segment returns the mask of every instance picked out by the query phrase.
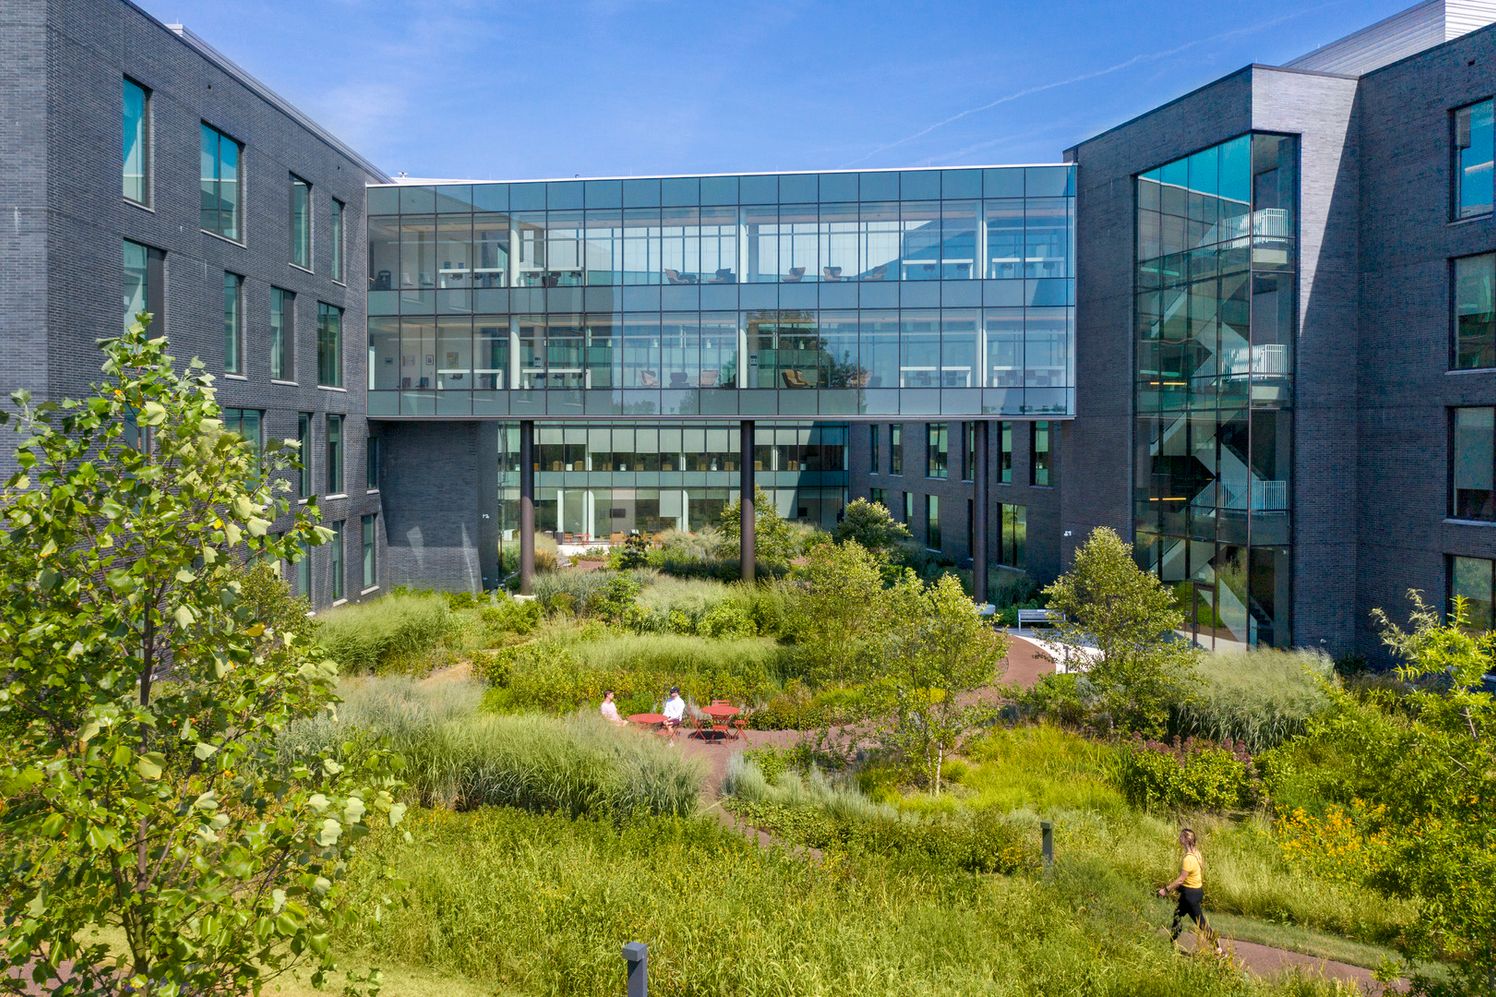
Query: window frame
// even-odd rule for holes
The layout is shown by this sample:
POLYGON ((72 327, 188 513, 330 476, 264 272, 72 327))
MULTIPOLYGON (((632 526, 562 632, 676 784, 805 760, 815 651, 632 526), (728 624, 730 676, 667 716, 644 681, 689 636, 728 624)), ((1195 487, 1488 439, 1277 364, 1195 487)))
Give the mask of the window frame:
POLYGON ((1030 485, 1036 487, 1052 487, 1054 483, 1052 462, 1053 452, 1054 423, 1049 420, 1035 420, 1030 423, 1030 485), (1044 444, 1042 451, 1039 445, 1041 426, 1043 427, 1044 444), (1042 452, 1044 458, 1041 465, 1040 456, 1042 452))
POLYGON ((226 269, 223 273, 224 337, 224 372, 241 378, 247 374, 247 346, 244 331, 244 277, 226 269))
POLYGON ((1486 96, 1452 109, 1450 113, 1450 164, 1451 172, 1450 195, 1450 221, 1457 222, 1489 217, 1496 208, 1496 97, 1486 96), (1470 146, 1461 147, 1459 143, 1460 115, 1483 105, 1491 105, 1493 118, 1492 165, 1492 204, 1477 212, 1463 213, 1462 208, 1464 185, 1464 170, 1460 163, 1462 151, 1470 146))
POLYGON ((1458 491, 1456 477, 1459 460, 1458 444, 1458 426, 1459 414, 1464 411, 1484 411, 1490 413, 1493 430, 1491 437, 1491 451, 1488 455, 1488 469, 1492 480, 1492 488, 1487 500, 1488 504, 1496 505, 1496 406, 1486 405, 1458 405, 1449 407, 1446 418, 1448 459, 1446 481, 1447 491, 1445 516, 1451 520, 1474 523, 1496 523, 1496 509, 1487 517, 1462 514, 1458 502, 1458 491))
MULTIPOLYGON (((1448 278, 1449 282, 1450 370, 1469 371, 1496 369, 1496 324, 1493 324, 1492 343, 1489 351, 1491 363, 1467 366, 1460 363, 1461 349, 1459 299, 1459 278, 1460 264, 1489 258, 1492 272, 1492 287, 1496 290, 1496 250, 1454 257, 1449 260, 1448 278)), ((1492 309, 1496 309, 1495 301, 1492 309)))
POLYGON ((345 453, 343 433, 346 419, 342 413, 326 413, 324 423, 324 434, 326 461, 325 475, 326 497, 345 496, 345 453))
POLYGON ((317 335, 317 383, 319 388, 343 389, 342 324, 344 309, 326 302, 318 301, 317 335), (335 340, 330 354, 324 352, 327 345, 328 326, 326 321, 330 318, 336 318, 335 340), (330 371, 323 361, 330 359, 333 365, 330 371), (330 372, 331 378, 324 376, 330 372))
POLYGON ((338 521, 332 525, 333 535, 329 542, 331 578, 332 586, 332 601, 334 606, 346 599, 346 572, 345 545, 346 519, 338 521))
POLYGON ((370 435, 366 440, 365 469, 365 480, 366 492, 371 493, 379 491, 380 461, 380 437, 370 435))
POLYGON ((121 78, 122 164, 121 168, 122 196, 126 202, 147 209, 153 208, 153 90, 125 73, 121 78), (133 87, 140 91, 142 104, 139 129, 139 139, 141 166, 141 199, 133 198, 126 188, 126 157, 124 153, 125 96, 127 87, 133 87))
MULTIPOLYGON (((206 209, 200 205, 199 213, 200 227, 203 232, 242 246, 247 244, 244 221, 245 185, 244 153, 245 144, 207 121, 200 119, 200 161, 207 133, 211 132, 218 140, 214 155, 215 175, 211 180, 215 185, 214 197, 216 204, 222 205, 222 169, 224 142, 234 145, 237 157, 234 185, 233 218, 234 228, 232 235, 225 231, 222 222, 223 209, 219 206, 212 209, 219 224, 211 227, 202 223, 206 209)), ((200 177, 200 191, 209 178, 200 177)))
POLYGON ((369 513, 361 516, 360 521, 361 537, 361 570, 362 592, 366 593, 378 588, 377 521, 377 513, 369 513))
POLYGON ((313 207, 313 184, 292 171, 289 175, 289 207, 290 265, 313 273, 314 230, 313 207), (301 206, 302 225, 298 227, 298 190, 304 190, 304 202, 301 206))
POLYGON ((296 329, 295 310, 296 292, 272 285, 270 289, 269 323, 270 334, 267 352, 270 360, 270 378, 274 380, 292 384, 296 383, 296 329), (278 328, 276 321, 277 313, 281 317, 278 328), (277 366, 277 352, 279 356, 279 366, 277 366))
POLYGON ((925 529, 925 539, 926 549, 933 551, 944 551, 943 538, 940 517, 940 503, 938 495, 928 493, 924 495, 925 529))
POLYGON ((889 475, 894 476, 903 476, 902 424, 895 423, 890 425, 889 475))
MULTIPOLYGON (((165 331, 166 311, 164 296, 165 286, 165 251, 130 238, 121 238, 122 283, 121 288, 121 304, 124 308, 123 295, 124 255, 127 246, 134 246, 144 251, 145 259, 143 309, 152 316, 150 328, 153 334, 161 334, 165 331)), ((123 328, 127 328, 135 319, 135 314, 123 315, 123 328)))
POLYGON ((1013 484, 1014 455, 1014 443, 1013 422, 1009 420, 999 421, 999 456, 997 474, 997 484, 1013 484))
POLYGON ((336 283, 346 285, 347 278, 346 269, 347 264, 346 253, 346 203, 338 198, 329 198, 330 279, 336 283))
POLYGON ((301 466, 297 472, 297 480, 296 484, 299 502, 304 503, 309 501, 313 494, 315 478, 313 464, 314 443, 313 438, 313 412, 297 412, 298 428, 299 457, 301 466))
POLYGON ((1450 553, 1445 555, 1445 598, 1443 607, 1443 618, 1448 621, 1453 608, 1452 602, 1455 597, 1456 562, 1462 560, 1485 562, 1490 572, 1490 584, 1492 595, 1485 607, 1485 622, 1487 626, 1496 623, 1496 560, 1472 555, 1450 553))

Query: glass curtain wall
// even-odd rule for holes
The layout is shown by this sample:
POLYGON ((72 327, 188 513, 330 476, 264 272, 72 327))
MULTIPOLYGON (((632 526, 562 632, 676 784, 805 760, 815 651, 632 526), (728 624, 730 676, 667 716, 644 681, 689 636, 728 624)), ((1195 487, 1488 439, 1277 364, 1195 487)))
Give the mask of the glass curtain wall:
POLYGON ((1292 638, 1290 608, 1292 381, 1297 292, 1298 147, 1295 138, 1251 133, 1149 171, 1137 177, 1137 269, 1135 286, 1137 334, 1135 524, 1139 560, 1176 591, 1194 637, 1207 647, 1256 644, 1288 646, 1292 638))
MULTIPOLYGON (((741 459, 738 426, 635 423, 590 424, 539 424, 535 430, 536 528, 567 544, 618 543, 632 530, 653 534, 669 529, 692 531, 714 524, 721 511, 736 500, 741 459)), ((770 497, 781 515, 831 529, 847 498, 847 425, 780 424, 757 426, 752 458, 758 484, 770 497)), ((518 427, 508 423, 499 433, 500 523, 507 537, 512 535, 518 520, 518 427)))
POLYGON ((714 416, 856 417, 989 413, 1066 415, 1073 411, 1074 174, 1068 166, 380 187, 368 189, 370 412, 382 416, 536 417, 583 420, 643 416, 709 420, 714 416))

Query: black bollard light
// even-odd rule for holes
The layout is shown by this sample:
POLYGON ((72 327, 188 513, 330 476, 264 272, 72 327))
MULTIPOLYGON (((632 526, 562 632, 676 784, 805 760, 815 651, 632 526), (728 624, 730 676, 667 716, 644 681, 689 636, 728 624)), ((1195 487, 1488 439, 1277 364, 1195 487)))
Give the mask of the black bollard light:
POLYGON ((633 942, 623 945, 623 956, 627 965, 627 997, 647 997, 648 991, 647 964, 647 947, 644 943, 633 942))

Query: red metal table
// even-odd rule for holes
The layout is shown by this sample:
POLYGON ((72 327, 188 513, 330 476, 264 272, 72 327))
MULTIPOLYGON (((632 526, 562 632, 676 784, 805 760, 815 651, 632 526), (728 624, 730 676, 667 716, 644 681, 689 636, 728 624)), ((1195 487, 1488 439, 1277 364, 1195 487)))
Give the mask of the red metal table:
POLYGON ((657 713, 639 713, 628 716, 627 720, 631 723, 643 726, 649 726, 658 727, 662 725, 666 722, 666 718, 663 714, 657 713))
POLYGON ((703 712, 717 722, 724 722, 731 719, 741 712, 741 708, 728 704, 713 704, 703 708, 703 712))

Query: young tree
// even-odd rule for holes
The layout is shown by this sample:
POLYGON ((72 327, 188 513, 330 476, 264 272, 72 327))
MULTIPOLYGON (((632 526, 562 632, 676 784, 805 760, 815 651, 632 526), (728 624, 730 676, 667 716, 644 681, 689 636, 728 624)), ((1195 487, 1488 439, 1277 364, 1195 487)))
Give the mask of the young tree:
POLYGON ((917 763, 935 795, 940 793, 945 756, 958 746, 961 737, 990 711, 962 702, 963 695, 1000 679, 1007 650, 1006 638, 983 620, 956 577, 948 574, 927 585, 907 571, 890 592, 892 641, 889 663, 897 684, 898 709, 887 741, 906 758, 917 763))
MULTIPOLYGON (((754 499, 755 524, 754 529, 755 558, 758 563, 783 570, 798 553, 794 530, 778 513, 773 503, 762 489, 755 488, 754 499)), ((736 559, 739 551, 741 523, 741 501, 735 500, 719 514, 717 525, 719 536, 718 557, 726 559, 736 559)))
POLYGON ((1197 649, 1173 633, 1184 625, 1184 616, 1171 593, 1155 576, 1140 569, 1133 560, 1131 548, 1114 530, 1100 526, 1077 551, 1072 568, 1044 590, 1049 607, 1065 617, 1055 625, 1055 637, 1081 660, 1091 659, 1086 674, 1095 695, 1098 718, 1108 727, 1150 736, 1163 734, 1170 707, 1185 695, 1193 678, 1197 649))
POLYGON ((0 583, 7 611, 0 618, 0 721, 8 740, 0 762, 0 923, 5 924, 0 980, 19 970, 42 986, 71 963, 70 993, 235 994, 251 991, 301 958, 314 960, 318 980, 331 968, 329 929, 339 915, 337 881, 354 844, 375 818, 394 825, 402 814, 380 763, 343 746, 329 746, 325 756, 285 763, 275 755, 278 731, 332 703, 336 666, 314 653, 291 615, 255 616, 274 602, 258 582, 245 591, 242 560, 296 561, 302 543, 321 543, 327 534, 308 507, 281 537, 268 531, 288 509, 287 446, 273 443, 264 454, 223 426, 208 375, 196 361, 178 376, 163 339, 149 337, 146 316, 104 347, 104 380, 86 400, 35 406, 19 392, 19 469, 0 493, 0 583), (119 929, 126 954, 116 957, 91 929, 119 929))
POLYGON ((1466 600, 1456 598, 1447 622, 1415 592, 1409 593, 1413 606, 1408 630, 1396 624, 1380 609, 1374 613, 1384 641, 1401 662, 1397 675, 1409 685, 1400 695, 1332 691, 1333 707, 1311 724, 1305 751, 1342 760, 1324 812, 1292 815, 1287 854, 1327 874, 1365 880, 1389 894, 1416 900, 1420 916, 1408 926, 1403 941, 1406 954, 1420 960, 1441 959, 1454 969, 1449 985, 1421 979, 1414 989, 1427 993, 1496 994, 1496 820, 1496 697, 1482 688, 1482 676, 1496 669, 1496 634, 1470 632, 1466 600), (1351 847, 1320 848, 1331 828, 1350 840, 1351 847))
POLYGON ((906 525, 894 519, 887 508, 881 504, 859 498, 846 505, 842 519, 835 527, 833 535, 838 542, 852 541, 871 551, 890 557, 898 548, 900 543, 911 539, 911 534, 906 525))
POLYGON ((883 560, 856 542, 837 543, 828 539, 813 545, 795 576, 804 588, 794 607, 792 631, 799 637, 799 652, 813 674, 822 681, 847 682, 879 675, 886 661, 891 617, 883 580, 883 560))

